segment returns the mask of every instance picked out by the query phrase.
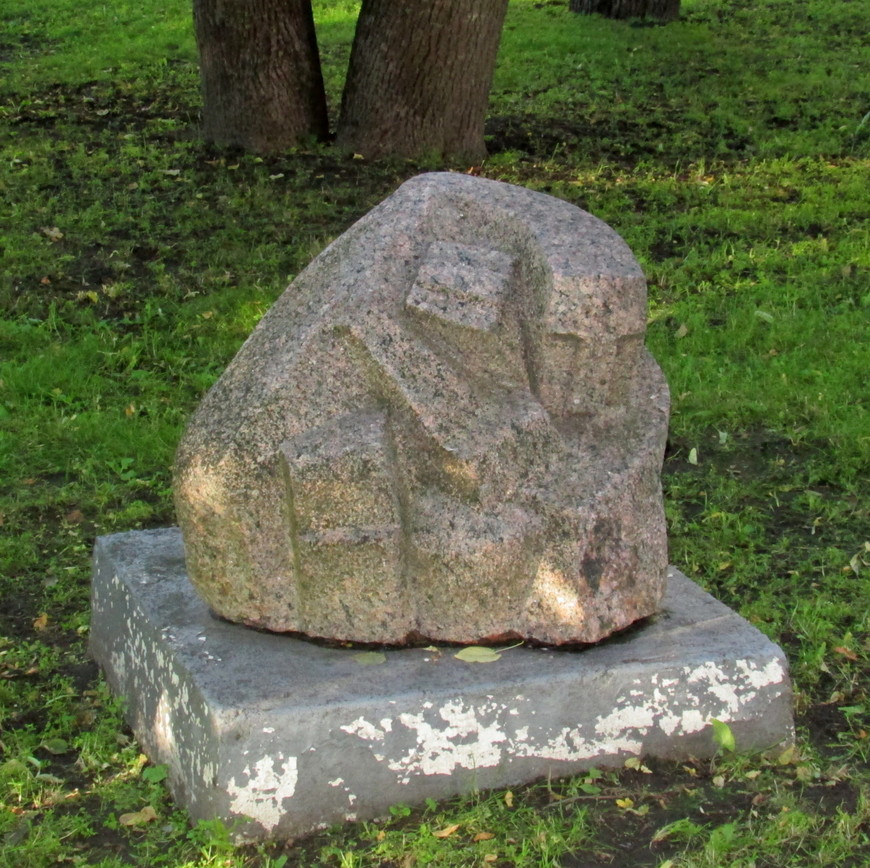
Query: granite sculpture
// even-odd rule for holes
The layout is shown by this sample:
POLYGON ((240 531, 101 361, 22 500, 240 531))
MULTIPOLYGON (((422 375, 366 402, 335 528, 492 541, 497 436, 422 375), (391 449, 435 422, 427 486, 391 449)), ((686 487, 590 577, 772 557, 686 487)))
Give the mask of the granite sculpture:
POLYGON ((521 639, 550 644, 592 643, 657 611, 665 588, 667 549, 660 479, 669 403, 665 378, 645 347, 646 283, 627 245, 607 225, 572 205, 540 193, 466 175, 438 173, 414 177, 325 249, 277 300, 196 411, 177 452, 174 489, 190 579, 210 608, 225 618, 256 627, 346 641, 397 644, 425 641, 472 643, 521 639))

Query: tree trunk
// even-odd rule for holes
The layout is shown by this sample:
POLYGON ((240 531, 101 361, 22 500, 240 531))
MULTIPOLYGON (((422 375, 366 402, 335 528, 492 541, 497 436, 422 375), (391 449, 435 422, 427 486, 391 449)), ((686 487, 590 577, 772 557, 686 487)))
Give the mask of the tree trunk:
POLYGON ((428 155, 477 161, 486 155, 483 133, 487 101, 508 0, 363 0, 354 40, 339 121, 338 147, 372 158, 387 155, 413 157, 428 155))
POLYGON ((194 21, 199 52, 204 105, 204 137, 221 145, 236 145, 255 152, 276 152, 310 137, 325 138, 328 131, 326 104, 310 0, 194 0, 194 21))
POLYGON ((678 18, 680 9, 680 0, 570 0, 569 4, 571 11, 586 14, 598 13, 607 17, 616 19, 637 18, 653 18, 664 21, 670 21, 678 18))

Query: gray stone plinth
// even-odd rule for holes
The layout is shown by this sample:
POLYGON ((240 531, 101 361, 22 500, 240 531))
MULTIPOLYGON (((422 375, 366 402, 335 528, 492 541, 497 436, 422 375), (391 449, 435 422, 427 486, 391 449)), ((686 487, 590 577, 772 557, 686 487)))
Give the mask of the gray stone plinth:
POLYGON ((126 699, 130 724, 152 761, 167 764, 172 792, 195 819, 221 817, 241 839, 294 836, 340 820, 381 816, 391 804, 441 798, 472 789, 514 785, 550 774, 562 777, 592 766, 621 765, 631 755, 678 758, 710 756, 715 750, 709 722, 712 717, 729 723, 742 750, 765 749, 793 739, 791 692, 784 655, 764 635, 678 572, 671 569, 663 611, 647 624, 582 652, 515 648, 490 665, 455 660, 453 648, 387 650, 385 664, 362 665, 358 650, 322 647, 309 641, 253 630, 214 618, 187 580, 180 532, 175 528, 99 537, 95 552, 91 652, 104 669, 112 689, 126 699))

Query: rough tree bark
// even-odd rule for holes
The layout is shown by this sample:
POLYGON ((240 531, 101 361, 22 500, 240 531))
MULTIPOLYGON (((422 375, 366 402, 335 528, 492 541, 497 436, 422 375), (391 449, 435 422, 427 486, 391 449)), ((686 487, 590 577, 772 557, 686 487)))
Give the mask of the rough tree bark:
POLYGON ((222 145, 236 145, 254 152, 278 151, 309 137, 325 138, 328 131, 326 104, 310 0, 194 0, 194 22, 200 57, 200 68, 204 102, 204 134, 206 139, 222 145))
POLYGON ((478 160, 485 156, 484 118, 507 0, 416 0, 407 3, 396 0, 364 0, 357 26, 341 109, 337 141, 340 148, 374 158, 388 154, 409 157, 427 155, 478 160))
POLYGON ((585 14, 597 13, 613 19, 639 18, 653 18, 664 21, 670 21, 678 18, 680 9, 680 0, 570 0, 569 6, 572 11, 585 14))

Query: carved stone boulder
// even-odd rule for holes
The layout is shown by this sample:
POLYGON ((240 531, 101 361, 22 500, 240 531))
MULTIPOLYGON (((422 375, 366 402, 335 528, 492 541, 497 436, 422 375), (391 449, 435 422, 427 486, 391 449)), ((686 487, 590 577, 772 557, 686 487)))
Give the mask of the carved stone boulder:
POLYGON ((597 641, 656 611, 664 591, 667 556, 660 474, 667 428, 668 392, 662 373, 644 346, 647 285, 626 243, 601 221, 561 200, 505 184, 458 174, 427 174, 410 180, 322 252, 273 305, 196 412, 176 456, 175 495, 191 581, 216 614, 251 626, 349 641, 400 644, 424 639, 459 643, 528 639, 555 644, 597 641))

